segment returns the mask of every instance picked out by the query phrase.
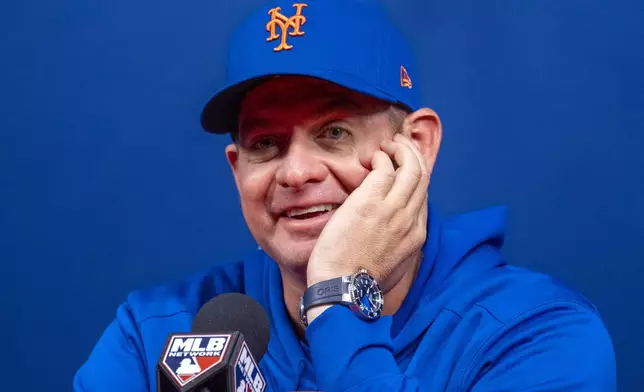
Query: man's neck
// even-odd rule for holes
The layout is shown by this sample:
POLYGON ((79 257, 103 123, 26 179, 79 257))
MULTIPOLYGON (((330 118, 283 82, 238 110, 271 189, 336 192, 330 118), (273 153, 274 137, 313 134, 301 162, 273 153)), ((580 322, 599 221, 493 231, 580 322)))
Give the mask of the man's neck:
MULTIPOLYGON (((383 315, 393 315, 399 310, 411 287, 414 281, 422 259, 422 249, 418 249, 408 260, 401 264, 400 268, 405 268, 406 272, 402 276, 393 286, 390 290, 384 293, 384 302, 383 315)), ((302 275, 287 271, 281 269, 284 302, 291 320, 294 325, 297 334, 300 339, 304 340, 304 328, 299 319, 299 301, 307 287, 306 280, 306 275, 302 275)))

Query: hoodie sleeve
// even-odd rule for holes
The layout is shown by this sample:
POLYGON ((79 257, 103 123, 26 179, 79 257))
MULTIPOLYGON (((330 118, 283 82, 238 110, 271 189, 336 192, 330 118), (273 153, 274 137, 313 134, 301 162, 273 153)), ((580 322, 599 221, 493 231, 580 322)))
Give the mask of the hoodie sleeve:
POLYGON ((141 392, 148 391, 148 381, 146 375, 142 343, 135 322, 128 305, 124 304, 118 308, 116 318, 107 328, 92 351, 89 358, 77 372, 73 381, 73 392, 106 392, 110 391, 131 392, 141 392))
POLYGON ((464 389, 474 392, 484 392, 496 390, 554 392, 616 392, 616 366, 612 341, 602 321, 597 313, 584 307, 568 303, 558 303, 544 306, 527 315, 511 325, 502 327, 474 360, 469 379, 475 381, 464 383, 464 389))
POLYGON ((306 330, 306 335, 310 349, 317 382, 319 389, 329 392, 344 391, 358 392, 363 391, 378 392, 423 391, 417 380, 406 376, 400 371, 394 358, 390 334, 391 324, 391 317, 383 317, 373 322, 366 322, 357 318, 346 306, 334 305, 326 310, 313 320, 306 330))
MULTIPOLYGON (((501 328, 496 334, 471 362, 469 374, 458 390, 475 392, 508 391, 555 392, 612 392, 616 390, 614 353, 610 339, 599 317, 590 311, 572 309, 548 312, 528 319, 512 327, 501 328)), ((344 306, 335 305, 318 316, 307 329, 306 335, 308 340, 319 388, 328 392, 379 392, 428 391, 429 386, 421 384, 420 380, 405 375, 399 368, 394 358, 390 336, 391 318, 385 317, 370 323, 360 320, 344 306)), ((417 356, 426 354, 417 352, 417 356)))

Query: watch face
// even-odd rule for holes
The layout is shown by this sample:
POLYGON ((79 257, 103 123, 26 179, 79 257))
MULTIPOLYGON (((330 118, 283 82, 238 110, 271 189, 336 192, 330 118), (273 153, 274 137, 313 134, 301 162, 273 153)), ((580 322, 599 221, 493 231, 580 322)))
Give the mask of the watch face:
POLYGON ((366 272, 361 271, 354 276, 350 289, 351 297, 353 304, 360 312, 364 316, 369 319, 374 319, 380 316, 384 302, 382 293, 375 279, 366 272))

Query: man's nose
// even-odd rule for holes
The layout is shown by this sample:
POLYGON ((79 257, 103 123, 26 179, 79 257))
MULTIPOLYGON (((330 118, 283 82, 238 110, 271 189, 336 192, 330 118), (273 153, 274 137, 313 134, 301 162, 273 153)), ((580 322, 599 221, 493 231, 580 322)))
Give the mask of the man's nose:
POLYGON ((276 175, 277 182, 280 186, 293 188, 297 189, 302 187, 307 183, 322 182, 328 174, 328 168, 322 161, 311 146, 305 141, 292 140, 287 152, 283 157, 276 175))

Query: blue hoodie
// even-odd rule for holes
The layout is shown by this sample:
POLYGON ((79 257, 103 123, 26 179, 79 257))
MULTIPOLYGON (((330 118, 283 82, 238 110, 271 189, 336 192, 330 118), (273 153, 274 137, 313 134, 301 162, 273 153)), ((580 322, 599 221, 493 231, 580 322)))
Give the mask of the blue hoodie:
POLYGON ((192 320, 202 305, 216 295, 227 292, 242 292, 256 299, 266 309, 271 325, 268 351, 259 363, 269 391, 407 391, 592 391, 611 392, 616 390, 614 350, 609 336, 595 308, 588 300, 549 277, 506 264, 500 251, 503 242, 504 210, 496 208, 462 215, 443 222, 430 212, 424 256, 416 278, 398 313, 372 322, 361 321, 344 306, 335 305, 316 318, 306 330, 307 345, 296 337, 282 298, 282 280, 277 265, 261 249, 239 262, 218 265, 208 272, 179 283, 135 292, 118 308, 116 319, 109 325, 85 364, 77 372, 73 385, 76 392, 139 392, 156 390, 155 367, 169 334, 190 331, 192 320))

